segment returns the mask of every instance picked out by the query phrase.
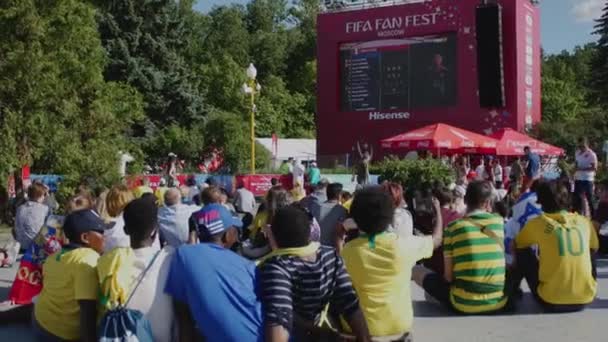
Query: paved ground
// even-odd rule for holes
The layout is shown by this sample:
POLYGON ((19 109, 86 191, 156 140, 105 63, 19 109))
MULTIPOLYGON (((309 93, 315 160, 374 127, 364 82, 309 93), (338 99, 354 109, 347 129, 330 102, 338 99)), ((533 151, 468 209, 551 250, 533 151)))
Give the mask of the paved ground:
MULTIPOLYGON (((527 292, 516 313, 512 315, 463 317, 453 316, 432 304, 425 302, 422 290, 412 283, 415 312, 414 335, 415 341, 450 342, 501 342, 505 341, 530 342, 593 342, 606 341, 608 332, 608 259, 601 259, 599 263, 599 288, 598 297, 594 303, 584 312, 572 314, 542 314, 527 292)), ((29 342, 33 339, 26 325, 2 326, 0 321, 0 341, 10 341, 29 342)), ((10 269, 0 269, 0 301, 5 299, 16 271, 16 268, 10 269)))

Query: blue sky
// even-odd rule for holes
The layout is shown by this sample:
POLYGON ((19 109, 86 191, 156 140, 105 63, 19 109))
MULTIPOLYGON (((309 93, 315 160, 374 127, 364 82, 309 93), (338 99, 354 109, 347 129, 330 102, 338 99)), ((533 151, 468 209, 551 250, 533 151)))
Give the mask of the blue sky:
MULTIPOLYGON (((593 30, 593 19, 599 16, 605 0, 541 0, 541 23, 542 27, 541 36, 542 45, 545 50, 550 53, 555 53, 565 49, 569 50, 577 46, 596 39, 591 33, 593 30)), ((214 6, 235 3, 246 3, 248 0, 198 0, 197 9, 205 12, 214 6)))

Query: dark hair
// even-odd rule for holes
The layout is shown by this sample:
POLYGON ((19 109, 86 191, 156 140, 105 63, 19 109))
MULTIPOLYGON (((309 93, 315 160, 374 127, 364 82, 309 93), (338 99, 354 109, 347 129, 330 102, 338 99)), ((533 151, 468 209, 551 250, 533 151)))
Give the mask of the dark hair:
POLYGON ((357 192, 351 206, 351 214, 357 225, 361 230, 368 234, 375 234, 385 231, 392 222, 394 213, 393 202, 390 196, 380 186, 369 186, 357 192))
POLYGON ((548 181, 542 182, 538 185, 537 192, 538 201, 545 213, 555 213, 564 210, 568 210, 570 205, 570 194, 569 187, 563 182, 554 180, 552 181, 548 181))
POLYGON ((509 209, 506 203, 502 201, 499 201, 494 204, 494 209, 493 211, 497 214, 498 214, 504 218, 508 217, 509 213, 509 209))
POLYGON ((434 192, 434 196, 436 197, 442 207, 443 206, 448 205, 454 202, 454 196, 455 198, 454 192, 446 188, 440 188, 435 191, 434 192))
POLYGON ((403 193, 403 188, 399 183, 391 182, 383 182, 382 187, 387 194, 391 197, 393 205, 393 208, 396 208, 402 206, 404 200, 403 193))
POLYGON ((202 191, 200 198, 204 206, 205 205, 206 205, 214 203, 219 203, 220 201, 220 197, 221 193, 219 188, 214 186, 209 186, 202 191))
POLYGON ((467 207, 469 211, 473 209, 477 209, 481 208, 484 204, 492 198, 493 194, 493 190, 491 184, 487 181, 474 181, 468 185, 464 200, 467 207))
POLYGON ((343 185, 339 183, 333 183, 329 184, 326 191, 328 200, 338 200, 343 188, 343 185))
POLYGON ((136 243, 143 241, 150 237, 158 225, 158 208, 153 200, 142 197, 128 203, 124 210, 123 215, 125 226, 125 232, 129 235, 131 240, 136 243))
POLYGON ((271 178, 271 184, 273 187, 278 185, 279 184, 279 180, 276 178, 271 178))
POLYGON ((187 186, 194 186, 198 185, 196 183, 196 179, 193 177, 189 177, 186 182, 187 186))
POLYGON ((295 205, 291 205, 277 210, 273 218, 271 226, 272 233, 278 246, 282 248, 302 247, 307 245, 310 241, 310 216, 302 208, 295 205))
POLYGON ((275 214, 278 210, 283 208, 291 204, 291 199, 289 195, 285 189, 281 186, 276 186, 271 188, 266 197, 266 205, 265 210, 267 213, 267 222, 272 222, 275 214))
POLYGON ((43 184, 38 182, 34 182, 29 186, 27 191, 28 197, 29 200, 36 201, 44 196, 46 192, 46 188, 43 184))
POLYGON ((342 200, 347 201, 351 199, 353 198, 351 197, 353 197, 351 193, 347 191, 342 191, 341 196, 342 200))
POLYGON ((531 150, 529 146, 525 146, 524 148, 524 152, 529 151, 531 150))

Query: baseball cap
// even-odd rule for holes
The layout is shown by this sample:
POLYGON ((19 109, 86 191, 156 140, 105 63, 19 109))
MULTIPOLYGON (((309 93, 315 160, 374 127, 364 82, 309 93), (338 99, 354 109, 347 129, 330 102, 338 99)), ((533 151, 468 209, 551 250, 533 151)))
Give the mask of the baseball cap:
POLYGON ((238 218, 233 216, 223 205, 213 203, 215 204, 208 204, 199 211, 193 214, 195 221, 196 227, 200 235, 208 237, 222 233, 232 227, 239 229, 243 227, 242 221, 238 218))
POLYGON ((106 230, 110 229, 114 226, 115 222, 106 223, 95 211, 88 209, 84 209, 73 212, 66 217, 63 227, 64 232, 69 239, 75 239, 82 234, 91 231, 102 233, 106 230))

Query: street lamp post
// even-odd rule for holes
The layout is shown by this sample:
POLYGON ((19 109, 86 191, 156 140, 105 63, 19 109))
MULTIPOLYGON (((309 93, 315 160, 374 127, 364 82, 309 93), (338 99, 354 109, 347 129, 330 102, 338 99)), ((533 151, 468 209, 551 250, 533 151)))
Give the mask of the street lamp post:
POLYGON ((250 63, 246 71, 248 81, 243 84, 243 93, 250 95, 250 104, 251 108, 250 119, 251 158, 250 165, 251 170, 251 174, 255 174, 256 170, 255 165, 255 111, 256 113, 255 97, 259 94, 261 90, 261 86, 256 80, 257 74, 257 70, 254 65, 250 63))

